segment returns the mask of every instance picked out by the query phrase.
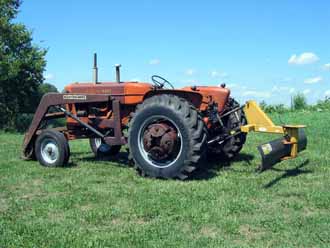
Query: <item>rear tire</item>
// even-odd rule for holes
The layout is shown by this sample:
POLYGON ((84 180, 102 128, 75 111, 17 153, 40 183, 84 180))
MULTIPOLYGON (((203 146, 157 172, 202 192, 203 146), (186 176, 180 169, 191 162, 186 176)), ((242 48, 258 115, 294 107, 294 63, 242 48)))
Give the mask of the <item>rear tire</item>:
POLYGON ((117 155, 119 152, 121 148, 121 145, 117 145, 111 146, 107 144, 100 138, 90 138, 89 141, 92 152, 94 153, 96 157, 113 156, 117 155))
POLYGON ((65 137, 61 132, 53 130, 49 130, 45 129, 47 130, 42 131, 40 135, 37 138, 35 144, 35 154, 37 159, 41 165, 48 167, 57 167, 66 165, 68 163, 70 155, 70 150, 67 139, 65 137))
MULTIPOLYGON (((241 150, 246 140, 246 133, 240 133, 238 134, 225 141, 224 143, 220 145, 220 156, 223 157, 228 160, 234 158, 241 150)), ((227 129, 230 130, 236 129, 243 125, 245 125, 247 122, 244 111, 241 109, 236 112, 231 114, 224 120, 224 124, 227 129)), ((231 98, 228 103, 228 111, 229 111, 236 108, 240 106, 238 102, 231 98)))
POLYGON ((133 159, 137 170, 144 176, 148 176, 156 178, 178 178, 183 179, 187 178, 192 171, 194 171, 201 160, 204 156, 206 151, 207 132, 203 121, 199 113, 190 103, 185 100, 173 95, 158 95, 147 99, 141 104, 137 108, 130 122, 128 141, 130 155, 133 159), (163 136, 154 136, 150 137, 152 126, 156 126, 156 131, 158 126, 168 128, 163 136), (167 150, 162 141, 166 134, 174 139, 168 141, 173 144, 173 149, 167 150), (145 143, 148 137, 152 140, 148 144, 150 150, 147 149, 145 143), (157 157, 160 154, 165 155, 166 159, 157 157), (155 148, 156 156, 152 151, 155 148))

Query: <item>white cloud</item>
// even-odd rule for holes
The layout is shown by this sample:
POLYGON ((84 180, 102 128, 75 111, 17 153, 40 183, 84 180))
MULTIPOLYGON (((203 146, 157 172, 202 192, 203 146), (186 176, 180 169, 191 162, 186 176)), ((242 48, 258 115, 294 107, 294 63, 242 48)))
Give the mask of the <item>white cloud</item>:
POLYGON ((211 74, 211 77, 218 77, 219 73, 217 71, 213 71, 209 74, 211 74))
POLYGON ((295 88, 290 88, 289 93, 291 94, 295 92, 295 88))
POLYGON ((156 65, 160 64, 160 60, 158 59, 151 59, 149 62, 150 65, 156 65))
POLYGON ((242 93, 242 96, 249 96, 263 98, 270 98, 271 96, 271 92, 265 91, 260 91, 248 90, 250 91, 246 91, 242 93))
POLYGON ((323 68, 324 70, 329 71, 330 71, 330 63, 328 63, 324 65, 323 68))
POLYGON ((304 83, 309 84, 315 84, 320 82, 324 79, 322 77, 318 76, 319 77, 308 78, 304 80, 304 83))
POLYGON ((240 86, 238 84, 232 83, 230 85, 229 83, 226 87, 230 89, 238 88, 240 86))
POLYGON ((310 64, 317 62, 319 59, 319 57, 313 53, 311 52, 306 52, 299 55, 294 54, 289 58, 288 63, 291 64, 299 65, 310 64))
POLYGON ((305 89, 303 92, 304 95, 307 95, 312 92, 311 91, 310 89, 305 89))
POLYGON ((330 97, 330 90, 326 90, 328 91, 325 91, 324 95, 328 97, 330 97))
POLYGON ((195 70, 190 68, 186 70, 185 73, 186 75, 191 76, 195 74, 195 70))
MULTIPOLYGON (((248 87, 238 83, 224 83, 226 84, 226 88, 227 88, 233 91, 234 92, 236 92, 237 93, 238 91, 241 96, 243 92, 247 90, 249 90, 249 88, 248 87)), ((218 86, 220 87, 222 83, 219 83, 218 86)))
POLYGON ((181 80, 182 83, 189 84, 193 84, 197 83, 197 80, 193 79, 187 79, 185 80, 181 80))
POLYGON ((275 86, 277 85, 273 86, 272 90, 270 90, 274 93, 280 93, 287 92, 291 94, 291 93, 295 92, 295 88, 291 87, 283 86, 275 86))
POLYGON ((50 73, 48 73, 44 75, 45 80, 50 80, 54 79, 54 75, 50 73))
POLYGON ((286 78, 282 78, 279 82, 286 83, 294 81, 293 80, 293 78, 289 77, 284 77, 286 78))
POLYGON ((218 77, 223 78, 227 77, 229 75, 225 72, 220 72, 215 70, 210 72, 211 76, 211 77, 216 78, 218 77))

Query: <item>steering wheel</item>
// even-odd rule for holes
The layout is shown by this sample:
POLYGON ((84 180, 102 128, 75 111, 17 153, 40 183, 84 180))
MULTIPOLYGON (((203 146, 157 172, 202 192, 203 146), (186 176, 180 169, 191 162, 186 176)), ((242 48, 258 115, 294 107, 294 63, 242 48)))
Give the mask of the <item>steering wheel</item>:
POLYGON ((173 90, 174 88, 174 86, 167 80, 162 77, 157 75, 153 75, 151 78, 153 83, 154 84, 156 88, 158 88, 162 89, 166 84, 170 86, 173 90))

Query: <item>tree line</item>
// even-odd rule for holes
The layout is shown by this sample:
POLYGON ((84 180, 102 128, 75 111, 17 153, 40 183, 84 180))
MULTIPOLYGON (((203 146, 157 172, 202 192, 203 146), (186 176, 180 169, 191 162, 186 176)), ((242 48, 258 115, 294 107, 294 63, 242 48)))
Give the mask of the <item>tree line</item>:
POLYGON ((24 122, 30 121, 26 120, 27 114, 21 113, 33 113, 35 110, 41 98, 44 93, 57 91, 56 87, 50 84, 43 84, 44 79, 43 74, 45 70, 46 62, 45 57, 47 50, 33 44, 31 31, 23 24, 13 22, 17 15, 21 4, 21 0, 0 0, 0 129, 11 130, 21 129, 24 122))
POLYGON ((320 100, 315 104, 311 105, 307 103, 307 101, 306 96, 302 93, 298 93, 292 97, 291 106, 287 106, 283 104, 267 104, 264 100, 259 103, 260 106, 265 112, 270 113, 277 112, 275 113, 280 113, 292 111, 329 111, 330 109, 330 97, 325 97, 325 99, 324 100, 320 100))

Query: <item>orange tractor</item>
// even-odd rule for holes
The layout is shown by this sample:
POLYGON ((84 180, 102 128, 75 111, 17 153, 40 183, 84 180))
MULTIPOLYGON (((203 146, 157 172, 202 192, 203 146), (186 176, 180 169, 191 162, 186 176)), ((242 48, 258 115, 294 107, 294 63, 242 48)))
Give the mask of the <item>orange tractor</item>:
POLYGON ((230 90, 223 85, 219 87, 193 86, 175 89, 170 82, 159 76, 152 76, 152 83, 132 82, 121 82, 120 77, 120 65, 116 65, 116 82, 98 82, 97 63, 95 53, 94 58, 94 83, 74 83, 65 87, 64 93, 49 93, 42 98, 29 129, 24 137, 22 158, 27 159, 37 158, 41 165, 51 167, 62 166, 69 162, 70 151, 68 141, 76 139, 88 138, 92 150, 96 156, 116 155, 123 145, 128 145, 129 155, 138 171, 143 175, 158 178, 176 178, 185 179, 198 167, 202 167, 204 158, 211 154, 215 154, 226 159, 231 159, 240 152, 246 140, 247 133, 251 131, 282 134, 283 137, 259 146, 262 159, 260 170, 265 170, 281 160, 296 157, 299 151, 304 150, 307 142, 303 126, 276 126, 258 106, 254 101, 250 101, 241 107, 230 95, 230 90), (54 128, 47 128, 47 120, 66 117, 66 127, 54 128))

